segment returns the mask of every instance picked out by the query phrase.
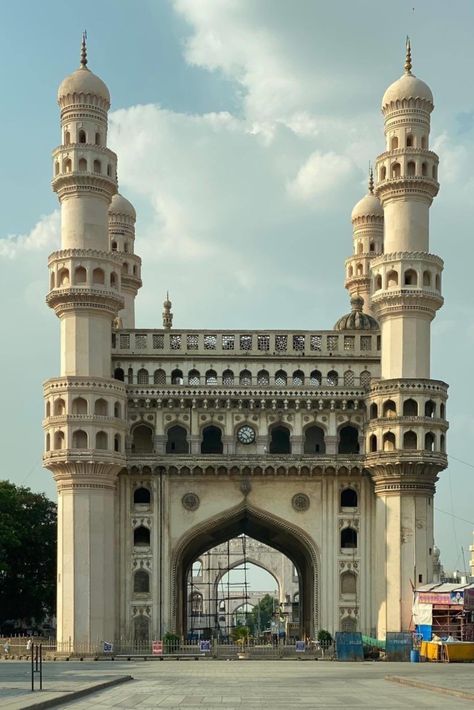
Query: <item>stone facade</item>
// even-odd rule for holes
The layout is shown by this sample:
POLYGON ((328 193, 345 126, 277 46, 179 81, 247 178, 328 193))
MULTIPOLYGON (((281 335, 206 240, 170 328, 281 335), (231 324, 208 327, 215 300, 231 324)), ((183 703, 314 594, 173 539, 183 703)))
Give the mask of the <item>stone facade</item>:
POLYGON ((404 75, 387 90, 382 104, 387 148, 376 161, 376 183, 352 211, 354 253, 346 262, 346 281, 353 309, 330 331, 255 331, 177 330, 172 327, 171 302, 165 300, 162 329, 135 329, 134 300, 141 285, 141 261, 134 251, 135 210, 116 190, 116 157, 107 147, 107 112, 111 101, 106 85, 88 69, 84 45, 79 69, 62 82, 58 96, 61 113, 61 144, 53 153, 53 187, 60 201, 62 214, 61 249, 50 256, 48 305, 53 308, 61 324, 61 375, 45 383, 45 463, 56 479, 59 497, 58 562, 58 640, 92 644, 121 637, 161 637, 167 630, 185 634, 188 614, 187 577, 194 561, 208 550, 243 533, 287 555, 299 576, 300 634, 313 636, 318 630, 359 629, 378 635, 409 628, 413 585, 431 580, 433 572, 433 497, 438 473, 446 466, 446 383, 430 379, 430 323, 441 304, 441 259, 429 253, 428 211, 437 190, 437 157, 429 148, 430 114, 434 105, 429 87, 412 75, 409 47, 404 75))

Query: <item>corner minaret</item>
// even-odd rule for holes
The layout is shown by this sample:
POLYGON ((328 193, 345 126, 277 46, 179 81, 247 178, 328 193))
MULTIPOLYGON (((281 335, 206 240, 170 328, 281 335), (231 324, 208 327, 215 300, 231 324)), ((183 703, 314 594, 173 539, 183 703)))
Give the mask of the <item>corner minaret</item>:
POLYGON ((109 232, 110 250, 121 258, 121 290, 124 300, 124 306, 119 315, 121 326, 126 329, 135 329, 135 299, 139 289, 142 285, 141 276, 141 258, 134 252, 136 212, 132 204, 120 194, 116 193, 112 198, 109 210, 109 232))
POLYGON ((162 314, 163 322, 163 330, 169 330, 172 328, 173 316, 171 309, 172 305, 171 301, 170 301, 168 292, 167 291, 165 302, 164 300, 163 307, 164 309, 162 314))
POLYGON ((371 282, 370 265, 373 258, 383 252, 383 231, 384 213, 380 201, 374 194, 373 168, 369 168, 368 193, 354 207, 351 217, 353 228, 353 255, 345 261, 346 275, 345 286, 352 298, 358 296, 362 298, 364 303, 363 308, 365 313, 372 314, 371 293, 371 282))
POLYGON ((61 83, 58 94, 61 117, 61 143, 53 152, 53 190, 57 193, 61 207, 61 247, 48 258, 50 289, 46 301, 60 319, 61 345, 61 374, 45 384, 45 464, 53 473, 58 488, 58 556, 57 597, 58 650, 65 641, 74 649, 80 644, 97 643, 114 637, 115 627, 115 491, 117 474, 124 464, 126 394, 124 384, 111 378, 111 336, 112 322, 124 305, 121 289, 122 258, 109 249, 108 222, 109 205, 116 190, 116 155, 107 148, 107 113, 111 102, 107 86, 88 69, 86 43, 83 35, 80 67, 61 83))
POLYGON ((376 497, 375 595, 378 608, 378 632, 382 638, 386 632, 410 629, 413 586, 431 581, 433 570, 433 497, 438 473, 447 465, 445 450, 447 384, 430 378, 430 323, 443 302, 441 291, 442 259, 429 253, 429 208, 438 191, 438 156, 429 149, 430 115, 434 108, 432 92, 427 85, 412 74, 411 47, 407 40, 405 72, 384 94, 381 107, 385 122, 386 151, 378 156, 376 166, 377 183, 375 191, 384 209, 384 253, 371 260, 372 292, 372 308, 381 328, 381 379, 372 383, 369 401, 370 420, 367 427, 366 462, 373 479, 376 497))

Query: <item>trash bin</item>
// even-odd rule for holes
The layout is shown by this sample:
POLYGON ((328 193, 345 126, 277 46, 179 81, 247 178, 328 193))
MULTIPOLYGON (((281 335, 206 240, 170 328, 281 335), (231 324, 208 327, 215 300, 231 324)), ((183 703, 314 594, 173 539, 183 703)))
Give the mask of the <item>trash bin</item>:
POLYGON ((414 663, 418 663, 420 660, 420 654, 418 649, 412 649, 410 652, 410 662, 414 663))

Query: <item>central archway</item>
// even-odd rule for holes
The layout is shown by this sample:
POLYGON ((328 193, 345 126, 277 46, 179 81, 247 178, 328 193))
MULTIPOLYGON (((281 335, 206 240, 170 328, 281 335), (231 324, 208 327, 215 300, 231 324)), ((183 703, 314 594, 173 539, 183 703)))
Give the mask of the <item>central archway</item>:
POLYGON ((187 582, 188 574, 193 563, 198 557, 218 545, 243 533, 281 552, 291 560, 297 570, 300 582, 300 637, 313 636, 319 625, 318 578, 319 563, 317 550, 314 543, 303 530, 284 520, 249 505, 242 505, 211 518, 193 527, 182 537, 173 550, 170 583, 171 616, 173 631, 180 635, 184 635, 187 627, 187 582))

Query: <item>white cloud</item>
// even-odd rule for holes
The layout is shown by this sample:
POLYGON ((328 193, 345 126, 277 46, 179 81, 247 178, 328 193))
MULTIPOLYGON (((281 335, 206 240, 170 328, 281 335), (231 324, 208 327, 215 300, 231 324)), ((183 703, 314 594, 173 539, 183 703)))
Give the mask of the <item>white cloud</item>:
POLYGON ((332 152, 328 153, 314 152, 300 168, 294 180, 288 183, 288 193, 296 199, 303 201, 311 201, 315 207, 322 206, 328 207, 333 202, 327 199, 331 191, 338 202, 345 182, 355 177, 355 167, 351 160, 345 155, 338 155, 332 152), (317 202, 318 198, 324 198, 324 203, 317 202))
POLYGON ((0 239, 0 257, 12 259, 16 259, 26 252, 49 250, 50 251, 59 245, 60 215, 59 211, 57 209, 49 215, 41 217, 37 223, 28 234, 22 235, 10 235, 4 238, 0 239))

